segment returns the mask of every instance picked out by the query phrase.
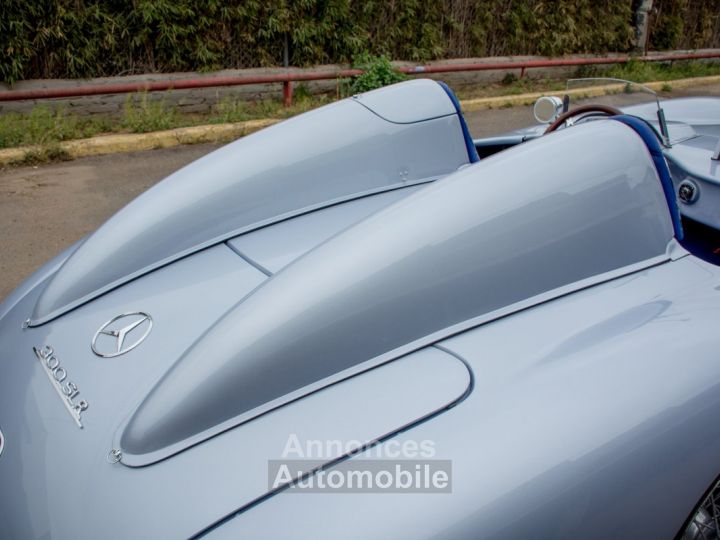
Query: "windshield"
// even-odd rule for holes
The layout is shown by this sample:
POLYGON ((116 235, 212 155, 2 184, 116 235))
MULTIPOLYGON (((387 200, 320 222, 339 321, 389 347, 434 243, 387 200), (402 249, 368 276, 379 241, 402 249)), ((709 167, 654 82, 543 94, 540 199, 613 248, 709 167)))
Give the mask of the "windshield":
POLYGON ((658 109, 660 105, 657 93, 652 89, 641 84, 626 80, 613 78, 576 78, 566 80, 566 93, 570 98, 571 104, 576 101, 591 98, 593 102, 611 105, 619 108, 638 104, 651 103, 658 109))
POLYGON ((650 123, 663 140, 667 146, 697 136, 692 126, 680 121, 680 117, 673 118, 673 111, 667 111, 657 93, 652 89, 641 84, 626 80, 610 78, 577 78, 567 80, 565 92, 563 96, 566 104, 572 109, 580 105, 591 103, 607 105, 620 109, 625 113, 640 117, 650 123))

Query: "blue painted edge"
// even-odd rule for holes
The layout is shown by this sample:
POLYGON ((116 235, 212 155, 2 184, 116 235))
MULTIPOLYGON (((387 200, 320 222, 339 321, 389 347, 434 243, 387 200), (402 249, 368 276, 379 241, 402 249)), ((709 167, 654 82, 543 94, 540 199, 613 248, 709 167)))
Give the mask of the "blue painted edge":
POLYGON ((436 81, 443 89, 451 100, 455 108, 460 121, 468 157, 470 163, 474 163, 480 161, 480 159, 471 136, 465 120, 462 113, 460 103, 456 96, 447 84, 441 81, 436 81))
POLYGON ((679 241, 683 239, 684 235, 680 213, 671 176, 656 132, 644 119, 630 115, 618 115, 611 118, 632 128, 642 139, 650 153, 657 171, 660 178, 671 216, 676 237, 679 241))

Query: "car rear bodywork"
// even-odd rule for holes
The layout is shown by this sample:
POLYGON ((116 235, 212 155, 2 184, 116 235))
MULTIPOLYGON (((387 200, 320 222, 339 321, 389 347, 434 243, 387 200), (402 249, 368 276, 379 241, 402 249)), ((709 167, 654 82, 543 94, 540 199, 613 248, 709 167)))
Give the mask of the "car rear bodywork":
MULTIPOLYGON (((433 81, 414 81, 340 102, 244 138, 169 176, 29 279, 0 308, 0 425, 6 443, 0 458, 0 533, 5 537, 365 537, 515 538, 538 537, 665 537, 676 534, 720 470, 720 365, 719 361, 720 268, 687 250, 674 218, 678 203, 668 195, 649 147, 633 128, 614 120, 587 122, 479 161, 453 96, 433 81), (365 449, 411 438, 436 441, 437 457, 452 462, 453 490, 446 494, 329 494, 300 496, 268 485, 267 462, 279 458, 289 435, 305 440, 357 440, 351 459, 361 458, 365 449), (124 344, 113 320, 139 325, 124 344), (653 520, 637 518, 653 507, 653 520)), ((341 450, 303 471, 310 476, 348 456, 341 450)))

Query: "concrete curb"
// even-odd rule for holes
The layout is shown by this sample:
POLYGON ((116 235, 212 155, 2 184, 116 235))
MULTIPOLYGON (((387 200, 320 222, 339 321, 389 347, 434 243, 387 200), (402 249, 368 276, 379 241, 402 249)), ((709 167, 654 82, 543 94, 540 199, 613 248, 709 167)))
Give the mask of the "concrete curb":
MULTIPOLYGON (((54 145, 64 156, 72 158, 164 148, 185 144, 192 144, 233 140, 279 122, 280 119, 269 118, 233 123, 188 127, 142 134, 114 134, 63 142, 54 145)), ((546 91, 514 95, 462 100, 461 107, 466 112, 515 106, 531 105, 542 95, 566 93, 562 91, 546 91)), ((707 84, 720 83, 720 76, 712 76, 687 79, 651 82, 643 85, 659 92, 666 84, 675 89, 707 84)), ((40 154, 45 150, 40 146, 26 146, 0 150, 0 166, 23 162, 31 154, 40 154)), ((576 97, 595 97, 623 91, 625 85, 619 84, 575 89, 567 93, 576 97)))
MULTIPOLYGON (((74 158, 98 155, 139 151, 170 147, 185 144, 192 144, 233 140, 281 121, 277 119, 259 119, 244 122, 197 126, 140 134, 122 134, 106 135, 83 139, 61 142, 51 147, 60 151, 64 157, 74 158)), ((28 155, 40 154, 48 149, 35 145, 0 150, 0 165, 7 165, 25 161, 28 155)))
MULTIPOLYGON (((565 90, 537 92, 514 95, 472 99, 461 101, 462 110, 466 112, 514 106, 531 105, 540 97, 545 95, 562 94, 568 94, 573 97, 595 97, 623 92, 625 85, 621 84, 612 84, 594 87, 578 88, 565 92, 565 90)), ((687 88, 691 86, 720 83, 720 76, 709 76, 693 78, 641 83, 645 86, 655 91, 661 91, 667 84, 674 89, 687 88)))

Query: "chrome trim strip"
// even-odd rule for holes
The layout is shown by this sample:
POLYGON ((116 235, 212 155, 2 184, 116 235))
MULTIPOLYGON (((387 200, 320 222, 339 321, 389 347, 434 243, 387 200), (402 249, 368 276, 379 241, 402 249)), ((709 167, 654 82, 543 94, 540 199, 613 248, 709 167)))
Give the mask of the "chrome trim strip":
POLYGON ((272 272, 250 257, 246 255, 231 243, 232 239, 225 241, 225 245, 237 255, 246 262, 268 277, 270 277, 274 274, 272 272))

